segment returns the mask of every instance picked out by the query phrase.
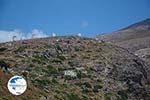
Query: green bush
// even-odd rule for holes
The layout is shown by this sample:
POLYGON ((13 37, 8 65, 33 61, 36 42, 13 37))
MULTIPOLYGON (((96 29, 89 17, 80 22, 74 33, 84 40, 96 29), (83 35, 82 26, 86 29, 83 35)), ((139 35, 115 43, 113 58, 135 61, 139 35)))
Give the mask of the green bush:
POLYGON ((33 58, 32 61, 34 63, 43 64, 43 61, 39 60, 40 59, 33 58))
POLYGON ((59 59, 53 59, 52 62, 54 63, 58 63, 62 64, 62 61, 59 59))
POLYGON ((77 94, 71 93, 72 94, 67 94, 68 100, 81 100, 79 96, 77 94))
POLYGON ((89 100, 88 97, 83 95, 82 98, 83 96, 82 100, 89 100))
POLYGON ((55 74, 59 73, 58 72, 56 68, 50 65, 48 65, 47 68, 48 68, 48 72, 50 75, 55 74))
POLYGON ((41 80, 37 79, 31 82, 33 83, 33 84, 38 87, 43 88, 46 86, 48 86, 51 82, 49 80, 45 79, 41 80))
POLYGON ((45 61, 46 60, 43 56, 35 55, 33 57, 40 60, 45 61))
POLYGON ((74 51, 80 51, 82 50, 78 47, 73 48, 76 50, 74 51))
POLYGON ((14 51, 15 53, 22 52, 24 51, 26 47, 24 46, 22 46, 18 48, 14 51))
POLYGON ((104 96, 105 100, 111 100, 112 95, 113 97, 112 93, 108 93, 104 94, 104 96))
POLYGON ((95 85, 94 88, 101 89, 104 87, 101 85, 95 85))
POLYGON ((31 63, 30 65, 29 63, 29 67, 33 68, 34 66, 35 68, 35 65, 31 63))
POLYGON ((43 47, 46 48, 51 48, 54 47, 50 44, 47 44, 43 47))
POLYGON ((84 82, 83 85, 87 88, 92 88, 91 84, 88 82, 84 82))
POLYGON ((85 94, 90 92, 90 90, 88 88, 82 87, 82 93, 86 93, 85 94))
POLYGON ((56 79, 54 77, 52 80, 52 84, 53 83, 57 84, 58 83, 56 79))
POLYGON ((65 76, 64 79, 67 80, 73 80, 74 78, 70 76, 65 76))
POLYGON ((77 78, 81 79, 82 78, 82 74, 81 71, 78 71, 77 74, 77 78))
POLYGON ((34 55, 32 61, 32 62, 40 64, 45 64, 46 59, 42 56, 36 55, 34 55))
POLYGON ((2 100, 10 100, 6 97, 2 97, 2 100))
POLYGON ((75 65, 73 61, 68 61, 68 65, 73 66, 75 65))
POLYGON ((98 90, 103 88, 102 85, 95 85, 93 89, 93 92, 98 92, 100 91, 98 90))
POLYGON ((118 95, 120 95, 120 96, 119 100, 127 100, 128 99, 128 95, 127 95, 126 91, 125 91, 121 90, 123 91, 118 91, 118 95))
POLYGON ((56 57, 63 61, 67 59, 62 55, 59 55, 56 57))
POLYGON ((3 52, 4 51, 8 49, 4 47, 1 47, 0 50, 0 52, 3 52))
POLYGON ((57 50, 62 52, 63 51, 58 43, 57 45, 56 43, 55 47, 57 50))

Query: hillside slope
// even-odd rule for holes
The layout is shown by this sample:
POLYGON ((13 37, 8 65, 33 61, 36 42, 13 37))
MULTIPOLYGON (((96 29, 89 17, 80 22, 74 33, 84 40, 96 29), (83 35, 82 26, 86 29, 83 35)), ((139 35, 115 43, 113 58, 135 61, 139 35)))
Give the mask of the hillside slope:
POLYGON ((0 100, 63 100, 140 100, 150 100, 150 77, 149 75, 150 71, 150 67, 140 59, 136 56, 130 53, 126 50, 122 48, 106 43, 97 41, 93 39, 88 38, 72 37, 54 37, 52 38, 37 39, 31 40, 19 41, 11 43, 6 43, 0 44, 0 67, 2 63, 5 64, 5 68, 1 67, 0 76, 0 100), (28 84, 28 88, 26 92, 22 95, 18 97, 10 94, 7 90, 6 83, 12 75, 21 75, 26 78, 28 84), (66 75, 65 76, 64 72, 69 71, 76 74, 76 76, 66 75))
MULTIPOLYGON (((136 55, 140 55, 136 53, 139 53, 135 51, 137 51, 141 49, 145 49, 150 48, 150 19, 146 19, 146 20, 136 23, 125 28, 115 32, 109 33, 105 35, 101 36, 98 36, 99 39, 102 40, 109 42, 110 42, 117 45, 127 49, 132 52, 136 54, 136 55)), ((150 53, 147 53, 146 50, 142 50, 143 54, 143 56, 147 56, 148 57, 149 54, 150 56, 150 53)), ((150 58, 147 58, 146 57, 146 61, 150 62, 150 58)), ((145 60, 145 58, 141 58, 144 60, 145 60)))
POLYGON ((103 39, 110 42, 116 43, 126 41, 133 39, 148 37, 150 37, 150 19, 146 19, 146 20, 133 24, 127 27, 122 29, 115 32, 110 33, 106 34, 105 33, 102 37, 100 34, 100 37, 98 38, 103 39))

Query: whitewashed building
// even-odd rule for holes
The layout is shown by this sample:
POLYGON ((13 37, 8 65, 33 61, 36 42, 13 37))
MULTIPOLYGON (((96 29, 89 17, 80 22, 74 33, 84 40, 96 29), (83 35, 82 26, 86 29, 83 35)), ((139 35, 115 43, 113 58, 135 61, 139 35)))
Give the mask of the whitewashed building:
POLYGON ((71 70, 68 70, 64 71, 64 73, 65 76, 77 77, 77 73, 75 71, 71 70))

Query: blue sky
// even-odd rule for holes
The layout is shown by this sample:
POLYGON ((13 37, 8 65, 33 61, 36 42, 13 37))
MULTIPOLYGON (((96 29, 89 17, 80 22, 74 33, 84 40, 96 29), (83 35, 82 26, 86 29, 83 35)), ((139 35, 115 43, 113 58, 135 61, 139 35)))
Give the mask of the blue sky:
POLYGON ((59 35, 70 35, 78 33, 82 33, 83 36, 94 36, 98 34, 110 32, 118 30, 136 22, 143 20, 147 18, 150 18, 150 0, 0 0, 0 30, 7 31, 9 31, 18 30, 25 33, 28 33, 35 29, 40 30, 48 35, 52 33, 53 32, 57 33, 59 35))

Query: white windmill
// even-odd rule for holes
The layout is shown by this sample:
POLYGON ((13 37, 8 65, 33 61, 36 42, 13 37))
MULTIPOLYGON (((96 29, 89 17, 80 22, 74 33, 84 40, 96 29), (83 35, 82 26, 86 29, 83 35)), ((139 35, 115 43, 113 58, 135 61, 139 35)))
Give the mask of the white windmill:
POLYGON ((56 33, 52 33, 52 37, 56 37, 56 33))
POLYGON ((80 33, 78 33, 77 36, 81 37, 83 35, 80 33))
POLYGON ((32 33, 32 37, 30 38, 34 39, 36 35, 35 33, 32 33))
POLYGON ((16 41, 17 37, 18 36, 13 36, 12 38, 13 42, 16 41))

